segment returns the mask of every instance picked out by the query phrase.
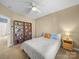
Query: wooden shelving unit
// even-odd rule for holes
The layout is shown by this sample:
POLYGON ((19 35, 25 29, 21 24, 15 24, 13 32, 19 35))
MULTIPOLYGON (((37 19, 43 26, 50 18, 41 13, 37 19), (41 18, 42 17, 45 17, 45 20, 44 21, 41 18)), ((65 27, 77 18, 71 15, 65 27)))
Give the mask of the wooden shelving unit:
POLYGON ((14 44, 15 44, 21 43, 32 38, 32 23, 19 21, 14 21, 13 26, 13 34, 14 44))

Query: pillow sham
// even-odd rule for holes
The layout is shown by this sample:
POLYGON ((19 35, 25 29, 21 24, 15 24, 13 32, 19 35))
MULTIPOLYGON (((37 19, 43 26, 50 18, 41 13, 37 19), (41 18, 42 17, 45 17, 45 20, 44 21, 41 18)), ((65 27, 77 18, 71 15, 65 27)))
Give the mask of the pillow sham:
POLYGON ((58 39, 58 35, 54 33, 51 33, 51 39, 57 40, 58 39))

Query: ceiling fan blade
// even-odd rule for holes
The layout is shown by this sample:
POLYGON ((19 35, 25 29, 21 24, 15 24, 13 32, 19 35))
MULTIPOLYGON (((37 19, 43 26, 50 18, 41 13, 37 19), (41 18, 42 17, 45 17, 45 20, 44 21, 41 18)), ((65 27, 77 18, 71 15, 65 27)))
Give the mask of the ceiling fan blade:
POLYGON ((32 9, 30 7, 29 9, 25 9, 25 13, 27 13, 27 14, 31 12, 32 9))
POLYGON ((25 6, 25 8, 32 8, 32 6, 25 6))
POLYGON ((42 12, 37 8, 36 7, 36 11, 40 13, 42 12))
POLYGON ((31 0, 13 0, 13 2, 25 3, 30 3, 34 2, 35 4, 39 1, 31 0))
POLYGON ((42 12, 40 10, 36 10, 40 13, 42 12))

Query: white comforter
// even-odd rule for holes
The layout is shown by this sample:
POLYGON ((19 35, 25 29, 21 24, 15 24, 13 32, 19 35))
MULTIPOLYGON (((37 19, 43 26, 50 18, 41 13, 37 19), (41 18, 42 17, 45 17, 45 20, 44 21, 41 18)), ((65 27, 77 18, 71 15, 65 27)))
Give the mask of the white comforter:
POLYGON ((47 40, 43 37, 39 37, 41 38, 36 38, 31 40, 25 41, 21 46, 22 49, 28 54, 31 59, 55 59, 55 57, 57 53, 58 49, 59 51, 60 43, 60 38, 59 40, 55 40, 51 41, 47 40))

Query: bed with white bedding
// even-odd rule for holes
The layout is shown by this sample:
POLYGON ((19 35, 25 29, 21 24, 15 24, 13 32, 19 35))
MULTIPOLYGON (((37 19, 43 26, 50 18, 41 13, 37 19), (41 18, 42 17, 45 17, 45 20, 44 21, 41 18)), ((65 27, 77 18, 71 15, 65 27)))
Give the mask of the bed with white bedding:
POLYGON ((31 40, 26 41, 23 43, 22 43, 21 47, 28 55, 31 59, 55 59, 55 57, 60 47, 61 43, 61 38, 59 34, 59 39, 51 41, 49 40, 45 40, 47 39, 43 37, 35 38, 31 40))

